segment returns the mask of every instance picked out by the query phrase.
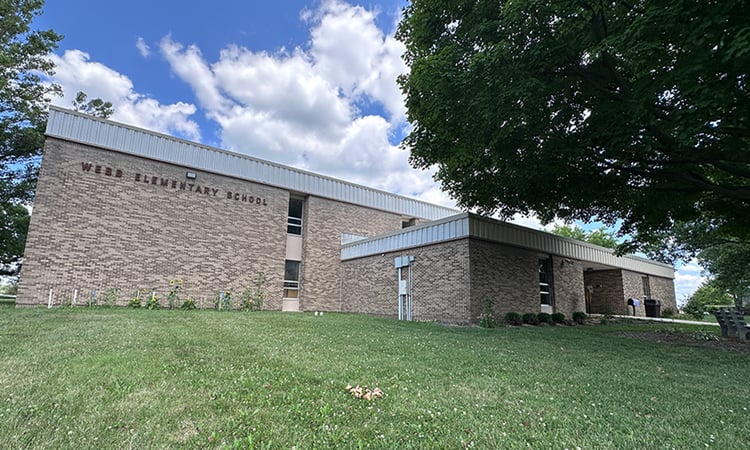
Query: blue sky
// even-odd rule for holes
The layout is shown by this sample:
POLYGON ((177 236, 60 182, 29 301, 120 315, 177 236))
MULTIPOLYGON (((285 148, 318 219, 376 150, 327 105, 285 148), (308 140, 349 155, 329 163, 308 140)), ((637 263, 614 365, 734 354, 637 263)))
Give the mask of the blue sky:
MULTIPOLYGON (((116 111, 112 119, 161 132, 444 205, 456 206, 432 179, 432 172, 413 170, 408 163, 408 152, 397 147, 408 129, 402 97, 394 78, 408 70, 401 59, 404 46, 393 37, 404 0, 374 0, 364 3, 340 0, 290 0, 280 1, 214 0, 210 2, 165 0, 114 2, 98 0, 48 0, 35 27, 53 29, 65 37, 52 57, 57 67, 53 81, 62 86, 65 96, 53 99, 53 103, 68 108, 78 91, 113 102, 116 111)), ((701 282, 699 268, 693 263, 681 266, 676 280, 678 302, 701 282)), ((533 217, 516 217, 514 222, 536 228, 543 227, 533 217)))

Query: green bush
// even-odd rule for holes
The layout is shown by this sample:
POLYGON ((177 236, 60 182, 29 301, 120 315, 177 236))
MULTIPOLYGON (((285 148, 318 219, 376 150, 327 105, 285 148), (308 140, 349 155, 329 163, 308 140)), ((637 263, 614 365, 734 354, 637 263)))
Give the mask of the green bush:
POLYGON ((579 312, 574 312, 572 316, 573 321, 578 324, 584 324, 587 317, 587 315, 583 312, 577 311, 579 312))
POLYGON ((188 298, 182 303, 181 308, 183 310, 192 310, 196 309, 196 305, 194 300, 192 298, 188 298))
POLYGON ((158 309, 160 306, 159 302, 159 298, 154 291, 148 298, 148 299, 145 304, 145 307, 150 310, 158 309))
POLYGON ((683 312, 688 315, 697 320, 701 320, 704 318, 705 314, 704 310, 702 305, 701 305, 696 302, 688 302, 683 308, 683 312))
POLYGON ((496 326, 496 322, 494 316, 490 313, 484 313, 479 316, 479 326, 483 328, 493 328, 496 326))
POLYGON ((551 316, 552 322, 556 324, 561 324, 565 322, 565 315, 562 313, 557 312, 559 313, 553 313, 551 316))
POLYGON ((537 318, 539 323, 545 323, 550 324, 552 323, 551 316, 550 314, 542 312, 541 312, 537 314, 537 318))
POLYGON ((514 325, 517 326, 523 324, 522 317, 519 313, 513 312, 508 312, 504 317, 504 321, 510 325, 514 325))
POLYGON ((665 318, 670 318, 674 316, 676 314, 675 313, 674 309, 668 307, 662 310, 661 311, 661 316, 665 318))
POLYGON ((523 323, 533 325, 538 325, 539 321, 538 317, 536 313, 527 313, 523 314, 522 319, 523 323))
POLYGON ((103 295, 103 302, 105 306, 111 307, 116 305, 119 293, 119 288, 110 288, 105 291, 103 295))

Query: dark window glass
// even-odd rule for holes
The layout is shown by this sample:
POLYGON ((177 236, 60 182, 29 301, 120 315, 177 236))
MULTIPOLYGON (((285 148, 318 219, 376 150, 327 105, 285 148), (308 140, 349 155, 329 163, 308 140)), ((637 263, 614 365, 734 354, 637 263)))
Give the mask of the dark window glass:
POLYGON ((288 226, 287 231, 289 234, 302 235, 302 222, 304 203, 304 199, 291 197, 289 202, 288 219, 288 226))

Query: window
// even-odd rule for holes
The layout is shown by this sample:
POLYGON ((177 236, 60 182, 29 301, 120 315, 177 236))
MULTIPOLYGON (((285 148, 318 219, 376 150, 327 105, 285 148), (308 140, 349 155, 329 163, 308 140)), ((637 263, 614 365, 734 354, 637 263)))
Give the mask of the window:
POLYGON ((288 218, 288 226, 287 230, 288 234, 302 235, 302 224, 304 201, 302 198, 291 197, 289 201, 288 218))
POLYGON ((408 219, 403 219, 402 222, 402 229, 414 226, 418 223, 417 222, 416 218, 412 218, 408 219))
POLYGON ((283 286, 283 298, 295 299, 298 298, 299 292, 299 284, 300 262, 298 261, 285 260, 285 268, 283 286))
POLYGON ((539 279, 540 301, 542 305, 552 305, 551 282, 551 270, 548 258, 541 258, 538 260, 539 270, 539 279))

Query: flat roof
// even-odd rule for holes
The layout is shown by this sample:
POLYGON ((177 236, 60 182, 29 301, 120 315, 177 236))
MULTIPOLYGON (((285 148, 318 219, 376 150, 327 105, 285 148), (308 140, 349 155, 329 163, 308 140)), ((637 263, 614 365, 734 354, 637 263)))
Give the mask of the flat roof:
POLYGON ((435 220, 454 215, 458 210, 387 192, 260 159, 243 154, 220 149, 112 121, 98 118, 59 107, 51 106, 46 131, 47 136, 190 168, 273 186, 301 193, 359 205, 416 218, 435 220))
POLYGON ((537 230, 469 213, 461 213, 454 216, 375 237, 356 241, 342 245, 341 260, 348 260, 391 252, 403 251, 413 248, 444 242, 467 238, 474 238, 503 244, 589 263, 667 278, 674 279, 674 268, 669 265, 632 255, 618 256, 611 249, 537 230))

